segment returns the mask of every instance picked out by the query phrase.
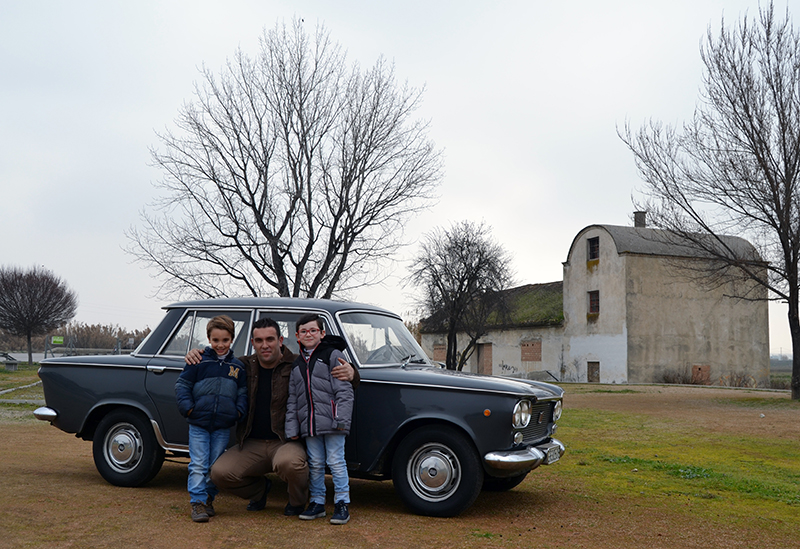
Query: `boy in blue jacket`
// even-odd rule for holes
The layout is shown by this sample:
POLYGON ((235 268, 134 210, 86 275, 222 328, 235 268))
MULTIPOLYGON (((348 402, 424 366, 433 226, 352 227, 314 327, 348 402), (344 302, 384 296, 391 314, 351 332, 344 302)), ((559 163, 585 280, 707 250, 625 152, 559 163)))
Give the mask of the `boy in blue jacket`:
POLYGON ((193 522, 207 522, 210 516, 214 516, 213 500, 219 491, 210 479, 211 466, 227 447, 230 436, 230 428, 246 414, 247 408, 246 370, 243 364, 236 358, 230 348, 235 336, 235 325, 229 317, 223 315, 212 318, 208 323, 206 329, 210 345, 203 351, 201 363, 187 364, 175 384, 175 390, 179 411, 189 421, 189 448, 190 458, 188 484, 193 522))
POLYGON ((334 513, 330 521, 333 524, 346 524, 349 520, 349 480, 344 452, 345 438, 350 428, 354 397, 353 387, 349 382, 341 381, 331 375, 331 369, 346 361, 342 352, 347 345, 341 337, 331 335, 326 336, 321 317, 315 314, 301 316, 296 323, 300 354, 294 362, 290 378, 285 427, 285 436, 290 439, 304 437, 308 456, 310 500, 309 507, 298 516, 303 520, 311 520, 325 516, 325 463, 331 470, 334 487, 334 513))

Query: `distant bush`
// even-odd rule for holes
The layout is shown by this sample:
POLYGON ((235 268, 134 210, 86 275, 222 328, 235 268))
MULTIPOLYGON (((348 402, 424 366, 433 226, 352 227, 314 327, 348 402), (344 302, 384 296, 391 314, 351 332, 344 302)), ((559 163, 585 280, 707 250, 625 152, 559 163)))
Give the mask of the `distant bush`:
POLYGON ((731 373, 720 378, 719 385, 730 387, 756 387, 757 383, 753 376, 740 372, 731 372, 731 373))
POLYGON ((666 370, 662 375, 662 383, 669 384, 693 384, 693 380, 691 375, 687 370, 682 371, 674 370, 666 370))
POLYGON ((782 374, 771 374, 770 379, 770 389, 791 390, 791 374, 780 373, 782 374))

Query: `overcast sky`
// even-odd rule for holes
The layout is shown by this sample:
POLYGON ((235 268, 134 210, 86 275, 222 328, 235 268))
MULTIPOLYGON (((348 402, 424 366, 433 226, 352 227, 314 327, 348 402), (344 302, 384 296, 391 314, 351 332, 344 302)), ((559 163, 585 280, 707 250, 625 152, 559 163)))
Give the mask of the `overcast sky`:
MULTIPOLYGON (((154 132, 171 127, 182 103, 190 99, 201 64, 216 71, 238 48, 255 55, 260 34, 281 19, 303 18, 310 30, 320 21, 348 53, 348 59, 370 67, 380 54, 394 62, 398 78, 427 89, 419 116, 431 120, 431 137, 444 152, 446 165, 438 204, 408 224, 408 238, 414 242, 431 229, 465 219, 486 222, 513 257, 518 284, 562 280, 562 263, 578 230, 595 223, 632 225, 632 201, 641 187, 631 154, 617 136, 617 128, 629 120, 635 128, 651 118, 678 125, 693 115, 703 72, 698 47, 709 26, 716 31, 723 16, 731 22, 758 9, 756 1, 713 0, 627 1, 438 1, 368 2, 321 0, 74 2, 41 0, 4 2, 0 24, 0 179, 2 192, 0 264, 26 267, 41 264, 66 280, 79 296, 78 321, 135 328, 156 327, 167 299, 153 298, 157 286, 150 273, 124 252, 126 229, 140 224, 139 213, 152 202, 160 173, 151 165, 149 147, 159 145, 154 132)), ((410 288, 398 292, 399 279, 353 296, 407 315, 414 307, 410 288)), ((784 307, 773 307, 770 330, 772 351, 791 350, 784 307)))

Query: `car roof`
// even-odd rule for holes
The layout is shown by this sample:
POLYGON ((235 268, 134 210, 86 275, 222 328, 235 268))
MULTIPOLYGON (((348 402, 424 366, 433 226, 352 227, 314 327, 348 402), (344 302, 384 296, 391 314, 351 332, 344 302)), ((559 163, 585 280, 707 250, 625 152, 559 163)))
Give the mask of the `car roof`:
POLYGON ((164 306, 164 309, 210 307, 273 308, 292 308, 325 310, 332 313, 349 310, 358 310, 371 311, 398 316, 394 313, 376 306, 362 303, 324 299, 276 297, 267 298, 257 297, 241 297, 237 298, 222 298, 195 300, 177 302, 164 306))

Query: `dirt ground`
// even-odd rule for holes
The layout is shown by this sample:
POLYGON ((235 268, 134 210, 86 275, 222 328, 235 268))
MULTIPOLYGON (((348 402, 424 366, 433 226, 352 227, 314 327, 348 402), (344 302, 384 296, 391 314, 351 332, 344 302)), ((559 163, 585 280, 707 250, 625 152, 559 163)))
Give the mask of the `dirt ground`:
MULTIPOLYGON (((655 501, 644 504, 622 497, 587 492, 578 477, 559 475, 560 467, 571 467, 568 453, 560 464, 537 469, 516 489, 503 493, 482 493, 474 505, 460 517, 440 519, 411 515, 402 505, 389 482, 351 481, 352 521, 345 526, 333 526, 324 520, 304 522, 280 514, 286 502, 286 486, 276 480, 265 511, 257 513, 245 512, 245 501, 223 493, 216 503, 218 515, 206 524, 194 524, 189 518, 185 463, 166 463, 161 473, 147 487, 128 489, 108 485, 94 469, 90 444, 22 415, 0 419, 0 547, 305 547, 511 547, 618 548, 799 547, 799 543, 767 525, 758 529, 732 524, 720 527, 692 517, 692 512, 675 512, 655 501)), ((568 388, 564 407, 634 412, 662 416, 724 432, 760 432, 771 437, 800 439, 800 424, 797 407, 774 407, 765 414, 753 408, 725 406, 726 399, 746 398, 750 391, 675 387, 630 387, 637 392, 589 392, 595 389, 583 386, 568 388)), ((757 392, 757 397, 788 400, 788 394, 757 392)), ((703 503, 687 501, 687 507, 703 503)))

